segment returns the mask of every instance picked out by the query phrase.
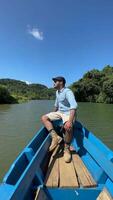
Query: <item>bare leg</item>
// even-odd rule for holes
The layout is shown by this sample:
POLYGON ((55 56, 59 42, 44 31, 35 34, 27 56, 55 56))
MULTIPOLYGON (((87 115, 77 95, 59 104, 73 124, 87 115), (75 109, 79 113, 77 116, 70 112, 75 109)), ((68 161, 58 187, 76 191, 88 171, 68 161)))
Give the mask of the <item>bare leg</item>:
POLYGON ((72 129, 69 131, 65 131, 65 143, 66 143, 70 144, 73 136, 73 130, 72 129))
POLYGON ((67 131, 65 127, 65 124, 64 126, 65 132, 64 139, 65 143, 69 145, 71 142, 73 135, 73 127, 71 130, 67 131))
POLYGON ((47 129, 49 131, 53 129, 54 129, 52 124, 48 117, 45 115, 43 115, 41 119, 44 125, 47 129))

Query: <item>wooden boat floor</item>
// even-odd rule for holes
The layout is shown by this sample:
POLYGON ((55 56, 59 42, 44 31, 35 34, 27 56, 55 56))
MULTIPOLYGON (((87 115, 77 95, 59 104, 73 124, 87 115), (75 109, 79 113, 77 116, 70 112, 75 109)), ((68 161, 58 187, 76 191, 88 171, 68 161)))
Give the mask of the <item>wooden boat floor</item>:
POLYGON ((69 188, 90 187, 96 187, 97 184, 96 183, 92 176, 89 172, 88 170, 79 156, 75 151, 72 151, 72 161, 69 163, 65 163, 63 156, 63 151, 58 146, 54 151, 50 159, 49 163, 48 168, 45 179, 45 185, 48 187, 53 188, 57 187, 64 188, 64 187, 69 188))
POLYGON ((98 200, 113 200, 113 199, 105 187, 103 190, 99 195, 97 199, 98 200))

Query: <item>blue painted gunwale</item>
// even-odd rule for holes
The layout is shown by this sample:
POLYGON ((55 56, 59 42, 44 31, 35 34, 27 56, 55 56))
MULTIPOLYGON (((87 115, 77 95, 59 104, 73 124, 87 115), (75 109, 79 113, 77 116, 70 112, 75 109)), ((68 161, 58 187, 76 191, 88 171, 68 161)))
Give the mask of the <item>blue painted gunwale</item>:
MULTIPOLYGON (((25 148, 13 163, 4 178, 3 182, 0 186, 0 200, 22 200, 26 199, 30 200, 33 199, 33 191, 37 188, 41 188, 47 196, 47 199, 56 200, 62 198, 66 200, 70 197, 69 199, 72 200, 78 199, 79 200, 87 199, 91 198, 92 200, 96 199, 96 198, 105 185, 112 197, 113 195, 113 152, 96 137, 83 126, 79 121, 74 124, 74 138, 72 142, 73 146, 80 156, 86 166, 98 184, 96 188, 78 188, 76 189, 58 188, 53 189, 44 187, 44 173, 42 169, 42 165, 48 154, 48 150, 51 140, 50 136, 45 128, 43 127, 37 132, 35 136, 25 148)), ((58 126, 62 125, 61 121, 55 121, 53 125, 58 126)))

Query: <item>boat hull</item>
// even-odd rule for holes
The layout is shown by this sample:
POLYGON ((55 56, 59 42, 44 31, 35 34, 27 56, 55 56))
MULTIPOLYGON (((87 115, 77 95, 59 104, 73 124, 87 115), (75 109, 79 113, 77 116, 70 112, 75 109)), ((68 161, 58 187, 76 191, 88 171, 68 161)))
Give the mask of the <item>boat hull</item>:
MULTIPOLYGON (((39 195, 36 199, 47 199, 54 200, 61 199, 68 200, 66 199, 74 200, 76 199, 81 200, 90 199, 95 200, 104 187, 106 187, 112 198, 113 195, 113 152, 96 137, 89 131, 79 122, 76 121, 74 125, 74 136, 71 144, 80 157, 83 162, 89 171, 92 175, 97 184, 94 188, 85 188, 81 187, 77 188, 49 188, 45 186, 44 181, 46 172, 46 168, 49 161, 49 156, 48 150, 51 142, 51 138, 47 131, 44 127, 37 132, 35 136, 16 159, 5 176, 3 182, 0 186, 0 199, 3 200, 25 200, 25 199, 29 200, 34 199, 36 194, 36 190, 39 190, 39 195)), ((55 128, 60 131, 62 124, 61 120, 53 122, 55 128)))

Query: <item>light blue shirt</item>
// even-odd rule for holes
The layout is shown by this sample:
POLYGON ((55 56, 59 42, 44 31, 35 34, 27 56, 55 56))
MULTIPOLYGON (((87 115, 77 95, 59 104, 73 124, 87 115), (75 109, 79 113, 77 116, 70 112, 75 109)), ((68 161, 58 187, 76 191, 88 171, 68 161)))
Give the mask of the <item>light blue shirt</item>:
POLYGON ((68 114, 71 109, 76 109, 77 107, 77 103, 74 96, 73 92, 68 88, 64 87, 66 88, 62 88, 59 92, 57 89, 56 94, 55 107, 59 108, 58 109, 58 111, 60 111, 66 114, 68 114))

